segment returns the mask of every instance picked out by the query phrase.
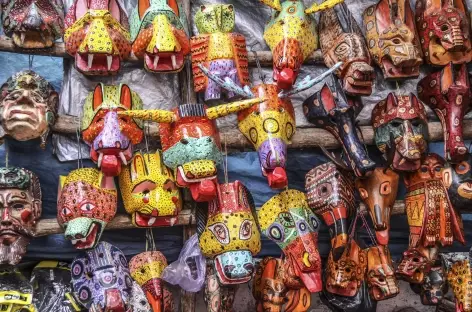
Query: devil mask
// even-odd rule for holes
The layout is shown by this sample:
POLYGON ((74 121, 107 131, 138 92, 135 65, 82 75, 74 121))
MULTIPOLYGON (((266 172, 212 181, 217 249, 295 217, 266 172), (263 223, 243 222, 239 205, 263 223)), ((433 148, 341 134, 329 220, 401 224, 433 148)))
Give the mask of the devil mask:
POLYGON ((19 141, 25 141, 40 138, 42 148, 46 147, 45 146, 50 128, 55 122, 58 102, 58 94, 46 80, 33 71, 27 70, 15 74, 4 83, 1 88, 1 95, 0 118, 4 133, 19 141))
POLYGON ((465 160, 457 164, 449 164, 443 172, 443 180, 448 192, 450 200, 454 208, 461 212, 469 213, 472 209, 471 203, 472 197, 472 156, 467 155, 465 160))
POLYGON ((389 250, 387 246, 378 245, 369 248, 367 252, 367 271, 366 278, 370 295, 375 301, 385 300, 396 296, 399 292, 399 287, 397 279, 396 279, 393 265, 389 250))
POLYGON ((401 260, 395 272, 398 278, 399 278, 413 284, 422 284, 425 277, 434 262, 434 256, 430 249, 426 248, 422 246, 418 246, 418 248, 410 248, 403 252, 401 260))
POLYGON ((417 33, 416 32, 413 13, 407 0, 380 0, 378 3, 367 8, 363 15, 363 21, 366 31, 367 45, 375 61, 382 70, 385 79, 399 79, 417 77, 419 74, 419 67, 422 63, 422 55, 417 33))
POLYGON ((254 297, 256 300, 256 311, 262 311, 281 312, 286 299, 287 292, 288 290, 284 283, 284 279, 283 260, 266 256, 258 265, 256 271, 253 281, 253 286, 252 288, 254 297))
POLYGON ((455 300, 456 312, 472 312, 472 253, 470 250, 469 252, 445 253, 441 253, 444 269, 447 275, 447 282, 452 289, 454 294, 455 300))
POLYGON ((127 15, 117 0, 75 0, 68 12, 65 19, 65 30, 64 40, 66 47, 66 52, 75 58, 75 65, 78 70, 86 75, 105 75, 116 74, 120 69, 122 60, 128 59, 131 49, 129 28, 127 15))
POLYGON ((65 230, 65 235, 66 239, 71 240, 75 248, 80 249, 85 249, 94 248, 98 243, 105 226, 115 217, 117 206, 117 192, 114 183, 113 177, 106 177, 98 170, 91 168, 83 168, 72 171, 68 176, 61 176, 60 181, 57 206, 58 212, 57 216, 58 222, 65 230))
POLYGON ((374 108, 372 112, 372 118, 376 145, 384 155, 387 160, 388 165, 397 171, 414 171, 419 169, 421 162, 421 156, 426 151, 427 145, 425 138, 427 138, 427 121, 425 111, 422 103, 413 94, 407 95, 397 95, 393 93, 389 93, 386 99, 379 102, 374 108))
POLYGON ((422 101, 436 112, 442 124, 444 135, 444 147, 446 160, 450 162, 457 163, 467 159, 468 150, 465 146, 463 139, 463 123, 464 115, 469 111, 470 107, 471 94, 467 68, 465 64, 460 65, 459 69, 455 71, 454 64, 450 63, 440 71, 430 74, 421 80, 418 84, 418 96, 422 101))
POLYGON ((40 219, 42 207, 40 183, 38 177, 32 172, 23 168, 10 167, 6 168, 0 168, 0 265, 5 264, 15 265, 19 263, 26 252, 27 245, 32 237, 36 223, 40 219))

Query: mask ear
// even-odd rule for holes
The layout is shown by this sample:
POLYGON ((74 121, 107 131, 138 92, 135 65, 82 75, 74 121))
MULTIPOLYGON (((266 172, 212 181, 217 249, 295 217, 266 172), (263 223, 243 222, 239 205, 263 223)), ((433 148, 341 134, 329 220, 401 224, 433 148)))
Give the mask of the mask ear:
POLYGON ((450 167, 446 168, 445 168, 442 173, 442 177, 444 185, 447 189, 451 186, 452 182, 452 168, 450 167))
POLYGON ((259 1, 266 5, 275 10, 280 12, 282 10, 280 2, 280 0, 261 0, 259 1))
POLYGON ((111 14, 118 22, 121 22, 121 12, 120 7, 116 0, 109 0, 109 5, 108 7, 111 14))
POLYGON ((132 97, 130 87, 124 84, 120 86, 122 87, 121 88, 120 103, 128 109, 131 109, 132 99, 132 97))
MULTIPOLYGON (((144 158, 145 156, 140 153, 138 153, 133 157, 130 168, 131 180, 132 181, 133 181, 139 177, 145 176, 148 175, 146 164, 146 162, 144 158)), ((145 155, 149 157, 149 154, 145 155)))
POLYGON ((93 109, 96 110, 103 102, 103 95, 102 84, 98 84, 95 88, 94 90, 93 97, 93 109))
POLYGON ((81 17, 85 15, 89 8, 88 4, 88 0, 78 0, 76 3, 75 14, 76 20, 80 19, 81 17))

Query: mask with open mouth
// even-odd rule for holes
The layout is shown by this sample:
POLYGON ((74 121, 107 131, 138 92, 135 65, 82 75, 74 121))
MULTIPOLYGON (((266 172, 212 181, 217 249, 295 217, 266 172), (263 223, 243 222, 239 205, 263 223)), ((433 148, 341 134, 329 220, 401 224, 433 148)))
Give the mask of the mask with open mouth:
POLYGON ((132 157, 133 149, 133 145, 140 143, 143 137, 142 122, 126 116, 119 116, 119 112, 125 111, 142 109, 142 101, 138 94, 130 89, 127 85, 123 84, 116 86, 110 85, 109 87, 101 83, 95 87, 94 91, 89 93, 83 108, 82 131, 82 138, 90 147, 90 157, 98 166, 105 175, 112 176, 119 176, 122 166, 126 166, 132 157))
POLYGON ((137 6, 133 9, 130 19, 130 26, 132 46, 132 52, 139 58, 144 60, 144 65, 145 69, 151 72, 163 73, 168 72, 179 72, 184 66, 184 59, 186 55, 190 53, 190 45, 188 35, 188 27, 185 13, 180 3, 175 0, 139 0, 137 6))
POLYGON ((418 248, 413 248, 411 247, 402 253, 402 257, 400 262, 397 267, 395 273, 398 278, 406 281, 413 284, 422 284, 426 275, 429 271, 431 267, 434 263, 436 255, 431 252, 431 249, 426 248, 422 246, 418 246, 418 248))
POLYGON ((4 133, 18 141, 25 141, 39 138, 41 147, 45 148, 48 135, 51 127, 55 122, 58 103, 58 94, 47 80, 30 70, 27 70, 16 73, 5 82, 1 87, 0 102, 0 118, 4 133))
POLYGON ((467 155, 465 160, 457 164, 448 164, 443 172, 443 178, 444 184, 447 189, 451 203, 455 209, 467 213, 472 211, 471 201, 472 199, 472 155, 467 155))
POLYGON ((18 47, 26 49, 40 49, 52 47, 57 39, 62 38, 64 31, 64 10, 62 1, 56 0, 13 0, 11 1, 3 1, 1 5, 3 29, 6 35, 12 39, 14 44, 18 47))
POLYGON ((368 285, 369 293, 372 298, 377 301, 384 300, 395 297, 399 292, 399 285, 395 275, 394 269, 388 246, 379 245, 370 247, 367 252, 367 271, 366 278, 368 285))
POLYGON ((78 70, 86 75, 108 75, 115 74, 119 71, 122 61, 127 59, 131 51, 129 27, 127 15, 117 0, 75 0, 73 5, 70 8, 65 18, 65 29, 64 40, 66 47, 66 52, 75 58, 75 65, 78 70))
POLYGON ((472 310, 472 250, 468 252, 445 253, 441 253, 442 263, 443 261, 443 267, 447 275, 447 281, 453 292, 455 299, 456 312, 471 312, 472 310))
POLYGON ((426 140, 428 135, 427 123, 427 119, 423 104, 417 98, 414 94, 406 95, 397 95, 394 93, 389 93, 386 99, 379 102, 372 111, 372 118, 376 145, 383 154, 387 161, 387 167, 391 165, 395 171, 414 171, 418 170, 421 164, 421 157, 427 148, 427 144, 426 140))
POLYGON ((73 246, 78 249, 87 249, 94 248, 98 243, 102 233, 106 226, 115 216, 117 207, 117 193, 114 182, 113 177, 108 177, 96 169, 92 168, 82 168, 70 172, 68 176, 61 176, 59 185, 57 207, 58 211, 57 218, 58 222, 65 230, 65 237, 72 242, 73 246))
POLYGON ((256 301, 256 311, 260 312, 262 311, 281 312, 283 306, 286 301, 286 297, 288 289, 284 283, 284 278, 283 261, 284 260, 270 257, 266 257, 258 264, 253 281, 253 295, 256 301))

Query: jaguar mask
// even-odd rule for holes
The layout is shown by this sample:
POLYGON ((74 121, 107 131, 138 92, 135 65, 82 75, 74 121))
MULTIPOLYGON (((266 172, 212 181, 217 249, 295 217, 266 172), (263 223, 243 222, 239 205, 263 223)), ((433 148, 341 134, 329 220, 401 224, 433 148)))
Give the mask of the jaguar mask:
POLYGON ((19 141, 25 141, 39 138, 41 147, 45 148, 48 135, 50 128, 55 122, 58 103, 58 94, 47 80, 30 70, 27 70, 16 73, 5 82, 1 88, 0 120, 5 134, 19 141))
POLYGON ((65 18, 65 32, 64 39, 66 52, 74 57, 76 69, 86 75, 108 75, 115 74, 119 71, 122 61, 127 59, 131 51, 130 35, 129 30, 128 18, 125 11, 120 5, 118 0, 75 0, 73 4, 70 8, 65 18))
POLYGON ((472 206, 470 205, 472 198, 472 156, 467 155, 465 160, 457 164, 448 164, 446 168, 443 172, 443 180, 448 192, 451 203, 454 208, 461 212, 468 213, 472 211, 472 206))
POLYGON ((284 283, 284 276, 283 261, 284 260, 270 257, 265 257, 259 264, 256 270, 253 282, 253 286, 252 288, 254 297, 256 300, 256 311, 259 312, 269 311, 274 312, 282 312, 282 308, 285 302, 288 289, 284 283))
POLYGON ((395 171, 415 171, 420 168, 422 154, 427 150, 427 144, 426 140, 428 134, 426 113, 423 105, 414 94, 406 95, 397 95, 393 93, 389 93, 386 99, 379 102, 374 108, 372 112, 372 118, 374 131, 375 143, 386 159, 388 166, 392 166, 395 171))
POLYGON ((97 245, 106 226, 115 216, 117 208, 117 193, 114 182, 113 177, 106 177, 99 170, 92 168, 83 168, 72 171, 66 176, 61 176, 59 185, 57 207, 58 211, 57 216, 58 223, 64 228, 66 239, 70 240, 76 249, 88 249, 93 248, 97 245))
POLYGON ((374 300, 379 301, 395 297, 400 291, 397 279, 396 279, 393 265, 389 250, 387 246, 378 245, 369 248, 367 252, 367 271, 366 278, 370 295, 374 300))
POLYGON ((471 268, 472 270, 471 262, 472 256, 471 251, 468 252, 446 253, 441 254, 444 269, 447 275, 447 281, 453 292, 455 299, 456 312, 468 312, 472 311, 472 277, 471 268))
POLYGON ((107 176, 117 176, 121 173, 122 166, 126 166, 131 159, 133 154, 133 145, 140 143, 143 137, 142 122, 126 116, 119 116, 118 112, 125 111, 142 109, 142 101, 138 94, 133 91, 125 84, 107 86, 101 83, 95 87, 94 91, 89 93, 84 104, 82 122, 82 138, 90 147, 90 157, 97 165, 100 170, 107 176))
POLYGON ((12 167, 2 167, 0 170, 0 265, 8 264, 15 265, 19 263, 26 252, 27 246, 33 236, 36 224, 41 215, 42 208, 41 189, 39 179, 33 172, 22 168, 12 167))
POLYGON ((396 276, 401 279, 413 284, 422 284, 426 275, 428 274, 434 261, 433 257, 429 249, 422 246, 417 247, 419 248, 410 248, 403 252, 401 260, 395 272, 396 276))
POLYGON ((178 215, 182 207, 182 202, 180 192, 175 183, 172 171, 163 164, 161 152, 159 150, 154 153, 135 153, 130 163, 130 167, 125 167, 121 173, 119 179, 119 183, 124 205, 127 212, 132 215, 132 221, 135 226, 141 227, 171 226, 177 223, 178 219, 178 215))

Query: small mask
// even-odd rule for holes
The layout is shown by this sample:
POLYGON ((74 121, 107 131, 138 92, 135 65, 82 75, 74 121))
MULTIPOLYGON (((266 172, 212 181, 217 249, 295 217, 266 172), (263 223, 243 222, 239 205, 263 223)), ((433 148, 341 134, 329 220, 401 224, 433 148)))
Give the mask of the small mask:
POLYGON ((303 110, 306 117, 316 127, 324 129, 330 132, 340 143, 348 160, 348 165, 354 172, 356 176, 364 177, 372 173, 376 164, 369 157, 365 147, 358 137, 355 123, 355 119, 359 109, 351 102, 349 102, 337 79, 332 75, 330 83, 326 83, 319 92, 317 92, 303 102, 303 110))
POLYGON ((354 195, 354 183, 352 178, 344 174, 336 168, 334 163, 329 162, 316 167, 311 170, 306 174, 305 181, 305 187, 309 206, 313 212, 322 217, 329 229, 331 239, 332 253, 335 261, 337 261, 343 252, 348 240, 349 218, 356 212, 356 201, 354 195))
POLYGON ((418 95, 421 100, 436 112, 442 124, 444 135, 444 147, 446 160, 450 162, 457 163, 467 159, 468 150, 465 145, 463 139, 463 123, 464 115, 469 111, 470 107, 471 94, 467 68, 465 64, 460 65, 459 70, 455 70, 453 64, 450 63, 440 71, 430 74, 421 80, 418 84, 418 95))
POLYGON ((366 278, 370 295, 374 300, 379 301, 395 297, 399 292, 399 287, 397 279, 396 279, 393 265, 389 250, 387 246, 373 246, 368 249, 367 254, 367 273, 366 278))
POLYGON ((37 310, 33 302, 33 286, 27 278, 21 273, 17 267, 11 266, 2 266, 0 269, 0 290, 1 294, 0 305, 0 311, 9 312, 36 312, 37 310))
POLYGON ((441 253, 444 269, 447 275, 447 281, 454 294, 455 300, 456 312, 472 312, 472 276, 471 269, 472 271, 471 260, 472 256, 471 251, 468 252, 446 253, 441 253))
POLYGON ((0 114, 1 122, 4 133, 19 141, 25 141, 40 138, 41 147, 45 148, 48 135, 50 128, 55 122, 58 103, 58 94, 47 80, 30 70, 26 70, 15 74, 11 77, 2 85, 0 99, 1 99, 0 114))
POLYGON ((379 245, 388 245, 390 224, 390 218, 397 195, 399 179, 399 175, 387 168, 375 168, 372 175, 371 175, 365 179, 356 179, 356 187, 359 191, 360 195, 368 210, 374 227, 377 241, 379 245))
POLYGON ((66 239, 70 240, 76 249, 88 249, 93 248, 97 245, 106 226, 115 216, 117 207, 117 193, 114 182, 113 177, 106 177, 99 170, 92 168, 82 168, 70 172, 68 176, 61 176, 59 185, 57 207, 58 211, 57 218, 58 222, 64 229, 66 239))
POLYGON ((367 8, 363 14, 363 21, 366 31, 366 37, 369 50, 375 61, 382 70, 385 79, 395 79, 414 78, 419 76, 419 66, 423 63, 421 50, 414 22, 414 16, 408 0, 380 0, 378 3, 367 8))
POLYGON ((320 12, 319 32, 321 49, 325 64, 329 67, 340 61, 344 63, 336 72, 337 77, 342 80, 344 91, 350 95, 362 95, 367 96, 371 94, 375 73, 372 64, 371 57, 361 30, 347 6, 344 2, 337 7, 320 12))
POLYGON ((72 285, 75 296, 82 306, 86 308, 90 311, 106 311, 127 312, 131 311, 130 300, 131 291, 133 284, 128 267, 128 263, 125 256, 121 250, 114 246, 106 242, 101 242, 93 249, 82 253, 74 259, 71 266, 72 278, 72 285))
POLYGON ((33 172, 22 168, 13 167, 3 168, 0 168, 0 265, 6 264, 15 265, 19 263, 26 252, 27 246, 34 234, 35 226, 41 215, 42 208, 41 189, 39 179, 33 172))
POLYGON ((172 294, 165 286, 161 278, 162 272, 167 265, 167 261, 164 255, 158 251, 142 252, 135 256, 130 260, 129 264, 131 276, 142 288, 148 300, 153 312, 170 312, 174 311, 174 303, 172 294))
POLYGON ((55 40, 62 38, 64 31, 64 10, 62 1, 54 0, 27 0, 25 1, 17 0, 11 1, 3 1, 2 8, 2 17, 3 29, 6 35, 12 39, 15 46, 25 49, 38 49, 51 48, 54 44, 55 40))
POLYGON ((472 199, 472 156, 467 155, 467 159, 457 164, 448 164, 446 168, 443 171, 443 180, 448 192, 449 198, 453 207, 459 211, 467 213, 472 211, 471 201, 472 199))
POLYGON ((421 246, 418 248, 410 248, 403 252, 402 258, 395 272, 395 273, 398 278, 414 284, 422 284, 424 279, 426 275, 429 271, 431 267, 432 261, 430 254, 426 248, 421 246))
POLYGON ((439 305, 445 295, 448 291, 448 286, 445 275, 443 267, 432 267, 428 274, 424 278, 423 284, 421 284, 420 294, 422 303, 424 305, 439 305))
POLYGON ((404 178, 406 189, 405 202, 406 212, 410 229, 410 246, 416 246, 421 245, 425 247, 433 247, 437 244, 444 246, 452 245, 454 239, 464 244, 465 242, 465 236, 463 230, 461 215, 457 213, 449 200, 448 194, 443 182, 442 178, 445 162, 439 155, 431 153, 426 155, 419 168, 416 172, 410 173, 405 173, 404 178))
POLYGON ((65 18, 65 26, 66 30, 64 36, 66 52, 75 58, 75 65, 78 70, 86 75, 108 75, 115 74, 119 71, 122 61, 127 59, 131 50, 129 27, 127 15, 120 5, 118 0, 75 0, 73 5, 70 8, 65 18))
POLYGON ((132 52, 140 59, 144 60, 144 67, 147 71, 160 73, 181 71, 184 65, 184 58, 190 51, 190 45, 188 35, 188 28, 186 16, 180 3, 175 0, 139 0, 136 6, 131 13, 130 24, 132 48, 132 52))
POLYGON ((387 160, 388 166, 392 166, 395 171, 413 171, 418 170, 421 164, 421 158, 427 147, 426 139, 428 134, 427 129, 427 120, 423 104, 412 94, 408 95, 397 95, 394 93, 389 93, 386 99, 379 102, 374 108, 372 112, 372 118, 376 145, 387 160))
POLYGON ((430 64, 442 66, 446 65, 450 62, 457 64, 467 63, 471 61, 472 57, 472 50, 470 38, 470 25, 467 6, 464 0, 421 0, 416 2, 416 24, 426 62, 430 64))
POLYGON ((256 270, 253 282, 253 294, 256 301, 256 310, 261 311, 282 312, 282 308, 285 302, 288 289, 284 283, 284 279, 283 260, 266 256, 259 264, 256 270))
POLYGON ((107 176, 119 176, 122 166, 126 166, 131 159, 133 154, 133 145, 140 143, 143 137, 142 122, 126 116, 119 116, 118 112, 132 110, 137 110, 142 109, 142 101, 138 94, 130 89, 127 85, 121 84, 117 86, 107 86, 101 83, 95 87, 94 91, 89 93, 84 104, 82 122, 82 138, 90 147, 90 158, 97 164, 99 169, 107 176))
POLYGON ((119 183, 124 205, 127 212, 132 215, 132 222, 136 227, 142 227, 173 226, 178 220, 178 215, 182 207, 182 202, 179 190, 175 183, 172 171, 163 165, 161 152, 159 150, 154 153, 135 153, 132 159, 129 167, 125 167, 121 173, 119 179, 119 183))

